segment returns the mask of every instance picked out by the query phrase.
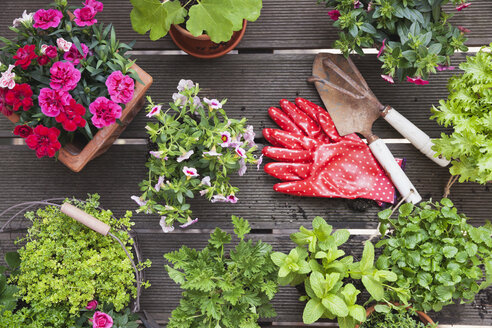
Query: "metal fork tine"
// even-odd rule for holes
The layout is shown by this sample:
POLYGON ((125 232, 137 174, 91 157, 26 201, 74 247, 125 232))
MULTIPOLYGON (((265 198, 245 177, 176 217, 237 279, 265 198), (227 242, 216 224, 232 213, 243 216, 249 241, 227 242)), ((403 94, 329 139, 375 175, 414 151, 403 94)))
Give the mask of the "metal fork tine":
POLYGON ((312 76, 307 79, 307 81, 311 83, 318 82, 326 85, 338 91, 356 99, 362 99, 366 97, 362 95, 357 95, 331 82, 324 79, 319 78, 319 77, 312 76))
POLYGON ((342 78, 348 83, 355 89, 362 94, 362 98, 368 94, 368 90, 361 87, 361 85, 355 81, 347 74, 343 71, 330 59, 324 59, 322 63, 328 66, 342 78))
POLYGON ((353 72, 358 76, 360 81, 363 85, 366 91, 370 90, 370 89, 367 83, 353 62, 349 57, 347 60, 353 72))

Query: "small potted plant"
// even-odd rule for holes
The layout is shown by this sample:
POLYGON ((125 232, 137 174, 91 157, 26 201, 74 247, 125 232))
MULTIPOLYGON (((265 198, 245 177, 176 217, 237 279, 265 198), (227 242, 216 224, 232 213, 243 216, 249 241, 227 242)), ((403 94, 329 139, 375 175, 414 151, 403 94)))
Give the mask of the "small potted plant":
POLYGON ((490 223, 480 227, 474 227, 467 223, 468 218, 463 214, 458 213, 451 200, 444 198, 439 202, 421 202, 418 206, 408 203, 400 206, 398 218, 391 218, 391 210, 387 209, 379 213, 381 238, 376 247, 382 247, 382 255, 377 259, 376 268, 384 270, 390 270, 398 275, 394 285, 409 290, 413 307, 417 310, 424 311, 440 311, 443 306, 459 301, 461 303, 473 301, 477 293, 492 284, 492 227, 490 223))
MULTIPOLYGON (((2 323, 11 321, 16 323, 15 327, 45 327, 64 328, 68 327, 121 328, 137 328, 136 317, 130 312, 129 305, 132 298, 138 299, 139 286, 149 287, 149 283, 141 280, 139 272, 150 265, 150 261, 142 262, 134 266, 132 252, 134 241, 129 233, 132 225, 130 211, 121 219, 115 218, 111 211, 99 209, 98 195, 92 195, 86 201, 66 200, 65 203, 70 203, 102 222, 110 228, 109 233, 113 238, 99 234, 76 222, 61 212, 60 206, 49 202, 43 202, 47 206, 25 215, 32 223, 25 237, 19 240, 23 245, 18 251, 17 270, 10 277, 9 281, 17 290, 15 294, 19 301, 16 307, 5 308, 0 322, 0 326, 5 327, 2 323), (115 237, 123 244, 116 242, 115 237)), ((29 202, 25 208, 31 208, 37 202, 29 202)))
POLYGON ((153 0, 131 0, 133 7, 131 18, 133 29, 140 34, 144 34, 150 31, 150 40, 156 40, 162 38, 169 32, 176 45, 184 51, 193 56, 201 58, 216 58, 224 55, 236 47, 244 35, 247 21, 254 22, 259 17, 262 6, 262 0, 233 1, 229 0, 192 0, 188 1, 180 0, 167 1, 153 0))
POLYGON ((140 185, 143 195, 131 197, 140 207, 138 212, 157 213, 161 218, 160 224, 164 232, 174 231, 174 222, 178 221, 183 229, 199 220, 193 218, 187 198, 194 198, 197 193, 208 198, 211 202, 219 202, 236 203, 239 189, 230 184, 230 174, 237 171, 240 176, 245 174, 248 164, 256 164, 258 169, 263 157, 256 158, 253 153, 257 148, 254 141, 255 134, 251 125, 247 126, 245 118, 238 120, 228 118, 223 107, 227 100, 199 98, 199 86, 188 80, 181 80, 169 109, 165 110, 162 105, 154 104, 150 98, 147 116, 156 119, 156 123, 148 123, 146 127, 151 144, 147 166, 149 170, 148 179, 143 181, 140 185))
POLYGON ((387 304, 379 304, 369 307, 366 312, 367 320, 356 328, 413 328, 436 328, 437 326, 429 316, 423 312, 414 310, 412 307, 402 306, 395 304, 389 303, 387 304))
POLYGON ((463 0, 445 0, 411 1, 389 0, 382 1, 364 0, 319 0, 317 1, 335 9, 328 12, 336 27, 340 28, 339 38, 334 45, 347 56, 354 51, 361 55, 365 55, 362 48, 379 47, 378 59, 382 62, 383 73, 380 77, 393 84, 395 78, 419 85, 424 85, 430 83, 426 80, 431 73, 438 71, 455 69, 451 66, 450 58, 456 50, 467 51, 465 33, 469 32, 467 28, 453 26, 448 22, 452 15, 446 13, 442 10, 442 6, 450 2, 456 5, 458 12, 470 5, 463 0))
POLYGON ((299 299, 307 302, 303 312, 303 322, 308 325, 322 318, 337 319, 340 328, 354 328, 357 324, 366 320, 366 311, 362 306, 357 304, 357 296, 361 293, 352 282, 360 281, 374 301, 386 301, 387 290, 393 291, 397 298, 405 303, 409 296, 404 288, 392 287, 387 283, 398 280, 396 273, 386 270, 377 270, 374 265, 375 257, 373 244, 369 241, 365 243, 361 261, 355 262, 353 256, 344 256, 345 252, 338 248, 346 242, 350 235, 348 231, 343 229, 332 232, 332 226, 328 225, 325 220, 317 216, 312 222, 313 230, 309 230, 301 226, 300 231, 292 234, 291 239, 298 245, 287 254, 275 251, 271 256, 274 263, 279 267, 278 275, 280 285, 303 285, 306 294, 299 299))
POLYGON ((272 249, 271 245, 260 241, 245 240, 245 236, 251 231, 247 220, 233 216, 234 232, 240 241, 234 249, 227 253, 224 248, 231 242, 231 235, 218 228, 211 234, 207 245, 201 252, 184 246, 177 251, 169 253, 164 256, 172 265, 165 265, 169 275, 184 291, 180 304, 172 313, 167 328, 202 327, 221 327, 226 328, 249 327, 260 327, 257 322, 258 318, 269 318, 277 316, 270 302, 277 292, 276 269, 270 257, 272 249))
POLYGON ((491 47, 484 47, 474 56, 468 56, 466 62, 460 63, 460 69, 465 71, 461 74, 453 77, 448 82, 449 95, 446 100, 440 100, 439 106, 431 108, 434 115, 430 118, 435 120, 440 124, 454 129, 450 135, 442 133, 441 138, 433 139, 434 144, 433 149, 439 154, 452 161, 450 169, 451 177, 445 191, 444 197, 448 196, 451 185, 459 179, 459 182, 471 181, 484 184, 492 180, 492 112, 489 107, 492 100, 490 88, 492 69, 490 65, 492 61, 491 47))
POLYGON ((24 138, 28 147, 36 151, 38 157, 55 156, 72 170, 78 172, 92 159, 106 151, 143 106, 145 93, 153 79, 130 60, 127 52, 133 46, 118 42, 112 25, 97 24, 97 14, 103 10, 103 3, 93 0, 86 0, 83 7, 69 13, 66 0, 59 0, 47 10, 42 9, 15 20, 11 28, 17 35, 16 40, 0 39, 5 45, 2 49, 0 72, 0 111, 16 124, 14 134, 24 138))

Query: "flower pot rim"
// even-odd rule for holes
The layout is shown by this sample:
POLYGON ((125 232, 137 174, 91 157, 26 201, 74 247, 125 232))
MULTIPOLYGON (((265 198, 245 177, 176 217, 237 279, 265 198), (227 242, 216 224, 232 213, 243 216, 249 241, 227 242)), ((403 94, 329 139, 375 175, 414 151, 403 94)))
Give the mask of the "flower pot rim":
MULTIPOLYGON (((178 24, 173 24, 173 25, 179 32, 183 34, 187 37, 192 39, 203 40, 211 41, 210 36, 205 33, 198 36, 195 36, 189 32, 189 31, 178 24)), ((245 19, 243 19, 243 24, 241 30, 235 31, 232 33, 240 31, 242 32, 245 29, 247 24, 247 20, 245 19)), ((232 35, 230 40, 225 41, 223 42, 228 42, 232 39, 232 35)))
MULTIPOLYGON (((425 324, 435 324, 435 322, 425 313, 421 311, 416 311, 417 314, 421 322, 423 322, 425 324)), ((375 310, 375 304, 366 309, 366 316, 369 317, 375 310)), ((395 302, 391 302, 393 305, 397 306, 401 305, 399 303, 395 302)), ((358 324, 354 327, 356 328, 360 328, 360 324, 358 324)), ((406 309, 412 308, 412 306, 408 306, 406 309)), ((380 304, 385 304, 383 303, 377 303, 380 304)))

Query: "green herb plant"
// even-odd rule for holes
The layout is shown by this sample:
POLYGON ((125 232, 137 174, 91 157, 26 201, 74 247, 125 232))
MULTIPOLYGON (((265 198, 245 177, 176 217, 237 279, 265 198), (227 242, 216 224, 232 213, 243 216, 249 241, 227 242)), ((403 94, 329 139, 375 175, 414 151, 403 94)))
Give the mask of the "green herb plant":
POLYGON ((161 110, 162 105, 155 105, 149 97, 149 116, 157 119, 157 123, 148 123, 146 127, 150 140, 155 146, 147 163, 149 177, 140 184, 142 195, 132 197, 140 206, 139 210, 148 213, 158 213, 161 217, 161 225, 165 232, 173 231, 173 222, 178 221, 183 228, 195 222, 187 199, 192 198, 198 193, 213 202, 225 202, 234 203, 238 200, 236 196, 239 189, 230 184, 230 173, 237 172, 242 176, 246 171, 246 164, 261 164, 261 159, 256 159, 253 153, 257 148, 254 142, 253 126, 246 126, 246 119, 237 120, 228 118, 223 107, 227 100, 219 101, 215 99, 198 98, 199 86, 188 80, 181 80, 178 87, 178 92, 173 95, 174 101, 166 111, 161 110))
POLYGON ((418 310, 425 311, 440 311, 444 305, 452 304, 456 301, 465 302, 472 302, 478 292, 492 284, 492 225, 488 223, 480 227, 474 227, 467 223, 468 218, 463 214, 459 214, 450 199, 444 198, 439 202, 423 202, 416 206, 410 203, 400 206, 398 218, 390 218, 391 210, 387 209, 378 214, 381 222, 380 230, 382 238, 375 247, 382 247, 382 254, 376 263, 377 269, 390 270, 397 275, 396 285, 409 291, 411 296, 412 306, 418 310))
POLYGON ((424 324, 419 318, 414 308, 404 306, 386 305, 377 304, 373 312, 364 323, 361 324, 360 328, 436 328, 438 324, 424 324))
POLYGON ((403 303, 409 298, 404 289, 394 288, 386 283, 398 280, 396 274, 388 270, 379 270, 374 267, 375 254, 374 247, 370 241, 366 241, 360 262, 354 262, 353 256, 344 256, 345 252, 338 248, 349 239, 350 235, 348 231, 343 229, 333 232, 332 226, 319 216, 312 221, 313 230, 309 230, 301 226, 300 231, 292 234, 291 239, 298 245, 287 254, 276 252, 271 256, 274 263, 279 267, 278 275, 280 285, 297 285, 303 283, 307 295, 300 298, 301 301, 307 301, 303 314, 303 323, 310 324, 321 318, 338 319, 338 323, 341 328, 353 328, 357 323, 366 321, 366 312, 363 306, 357 304, 357 295, 361 293, 348 279, 360 280, 373 299, 377 301, 389 301, 385 295, 387 289, 392 290, 403 303))
POLYGON ((192 35, 197 36, 206 33, 214 43, 226 42, 230 40, 234 31, 238 31, 242 29, 243 25, 243 20, 256 21, 260 14, 262 7, 262 0, 245 0, 241 1, 229 0, 193 0, 183 1, 175 0, 171 1, 149 0, 131 0, 133 7, 131 14, 131 21, 134 30, 141 34, 146 34, 150 29, 150 40, 156 40, 166 36, 172 24, 181 24, 186 22, 186 28, 192 35))
POLYGON ((274 310, 269 302, 277 292, 276 269, 270 257, 272 248, 269 244, 259 241, 245 240, 246 235, 251 231, 247 220, 233 216, 234 232, 240 241, 234 249, 227 253, 224 248, 232 241, 231 235, 218 228, 212 233, 206 247, 200 251, 183 246, 177 251, 169 253, 164 256, 172 265, 166 265, 166 269, 170 277, 184 290, 180 304, 172 313, 167 328, 195 328, 218 327, 226 328, 249 327, 259 327, 257 319, 277 316, 274 310))
MULTIPOLYGON (((18 273, 10 279, 19 288, 18 295, 28 306, 17 314, 19 322, 23 322, 25 327, 68 327, 75 324, 75 319, 80 316, 80 310, 85 308, 89 301, 96 299, 102 304, 112 304, 116 312, 123 310, 129 303, 131 298, 136 296, 135 277, 132 265, 124 250, 114 239, 101 235, 76 222, 71 218, 60 212, 59 207, 49 206, 25 214, 32 223, 25 238, 18 241, 26 244, 18 250, 21 262, 18 273)), ((121 240, 131 255, 133 242, 128 233, 132 225, 130 211, 121 219, 114 218, 111 211, 99 209, 99 195, 90 195, 85 202, 74 200, 67 200, 87 213, 111 226, 111 232, 121 240)), ((140 264, 140 269, 150 266, 150 260, 140 264)), ((141 282, 144 287, 150 286, 147 282, 141 282)))
POLYGON ((353 51, 364 56, 362 48, 374 47, 375 44, 382 50, 378 60, 383 62, 382 68, 385 75, 390 77, 391 82, 394 76, 401 80, 407 77, 426 79, 430 73, 435 73, 438 66, 450 66, 450 58, 456 50, 467 51, 465 44, 466 38, 463 32, 450 24, 449 19, 453 16, 442 10, 442 6, 447 3, 452 3, 456 5, 463 4, 466 0, 321 0, 317 2, 336 9, 331 18, 336 19, 333 25, 341 29, 339 33, 339 39, 335 43, 335 47, 341 50, 346 57, 353 51))
POLYGON ((16 295, 18 291, 17 286, 8 283, 8 279, 7 272, 9 272, 10 276, 14 276, 18 271, 20 264, 20 258, 18 252, 7 252, 4 257, 7 266, 0 266, 0 315, 5 311, 13 311, 17 304, 18 298, 16 295))
POLYGON ((492 60, 491 47, 484 47, 474 56, 468 56, 466 62, 459 64, 464 73, 453 77, 449 81, 448 88, 450 93, 447 100, 440 100, 440 106, 432 108, 433 117, 438 123, 447 127, 450 126, 455 130, 450 134, 441 133, 441 138, 433 140, 434 144, 433 149, 448 159, 453 159, 450 173, 454 176, 459 177, 459 182, 472 181, 484 184, 492 179, 492 112, 491 108, 492 96, 490 89, 492 82, 492 60))

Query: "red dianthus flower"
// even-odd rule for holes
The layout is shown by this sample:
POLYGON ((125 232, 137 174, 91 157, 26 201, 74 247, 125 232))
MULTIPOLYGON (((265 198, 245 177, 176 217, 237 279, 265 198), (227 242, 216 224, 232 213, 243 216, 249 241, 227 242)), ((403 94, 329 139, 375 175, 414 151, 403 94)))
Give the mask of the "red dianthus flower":
POLYGON ((18 84, 11 90, 7 91, 5 98, 8 105, 12 106, 12 111, 18 111, 22 107, 24 111, 28 111, 33 105, 33 99, 32 101, 33 92, 29 84, 23 83, 25 84, 18 84))
POLYGON ((86 121, 82 116, 86 114, 86 109, 81 105, 77 103, 74 99, 71 99, 69 105, 63 107, 59 115, 55 118, 57 122, 62 124, 63 128, 67 131, 75 131, 79 127, 83 127, 86 125, 86 121))
POLYGON ((16 55, 12 59, 16 59, 15 66, 21 66, 22 69, 27 69, 31 63, 32 60, 38 57, 35 53, 35 45, 26 45, 23 47, 18 49, 16 55))
POLYGON ((61 131, 54 127, 50 128, 41 125, 37 125, 34 129, 32 134, 27 137, 26 142, 29 148, 36 151, 36 156, 39 158, 46 156, 53 157, 56 153, 61 147, 58 137, 61 131))
POLYGON ((26 125, 16 125, 13 134, 21 137, 24 138, 26 138, 32 134, 33 130, 30 126, 26 125))

